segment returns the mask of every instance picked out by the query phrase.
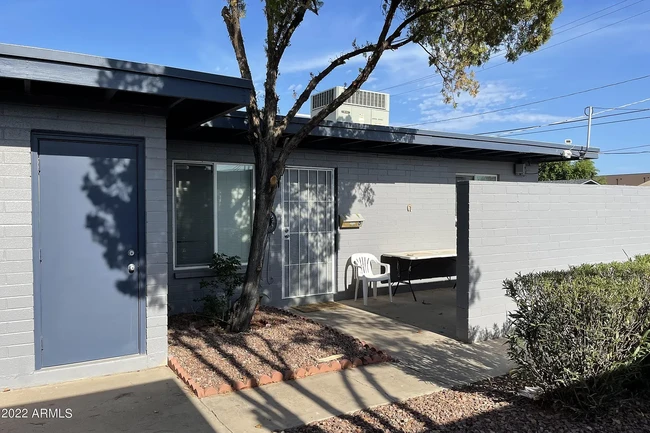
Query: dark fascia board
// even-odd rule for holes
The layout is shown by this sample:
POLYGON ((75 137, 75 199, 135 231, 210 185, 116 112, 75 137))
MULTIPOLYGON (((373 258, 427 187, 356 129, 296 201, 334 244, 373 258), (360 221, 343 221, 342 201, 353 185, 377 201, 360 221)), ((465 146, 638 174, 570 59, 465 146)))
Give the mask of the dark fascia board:
MULTIPOLYGON (((567 150, 571 151, 572 159, 584 158, 591 159, 598 159, 599 148, 590 147, 586 153, 584 148, 562 144, 481 136, 396 127, 333 122, 325 121, 313 130, 311 135, 316 136, 373 142, 397 143, 427 146, 440 146, 481 150, 512 152, 531 155, 542 156, 549 161, 567 159, 562 156, 563 151, 567 150)), ((206 127, 211 127, 243 130, 247 128, 245 114, 237 112, 224 117, 212 120, 206 127)), ((290 134, 296 133, 309 119, 303 118, 295 118, 288 127, 286 132, 290 134)))
POLYGON ((82 86, 103 88, 181 98, 230 103, 242 107, 248 102, 252 85, 250 81, 242 79, 157 65, 132 62, 74 53, 0 43, 0 77, 40 81, 82 86))

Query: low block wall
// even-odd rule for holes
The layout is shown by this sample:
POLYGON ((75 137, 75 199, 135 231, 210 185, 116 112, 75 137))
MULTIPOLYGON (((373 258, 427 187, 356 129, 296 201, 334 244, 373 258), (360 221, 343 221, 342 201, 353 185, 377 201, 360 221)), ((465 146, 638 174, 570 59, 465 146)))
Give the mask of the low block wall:
POLYGON ((635 255, 650 253, 650 188, 629 186, 606 186, 533 183, 482 182, 473 181, 459 183, 457 187, 458 225, 457 247, 458 251, 457 334, 459 339, 467 341, 497 337, 503 332, 508 312, 515 305, 504 295, 503 280, 514 277, 518 273, 567 268, 571 265, 625 260, 635 255))

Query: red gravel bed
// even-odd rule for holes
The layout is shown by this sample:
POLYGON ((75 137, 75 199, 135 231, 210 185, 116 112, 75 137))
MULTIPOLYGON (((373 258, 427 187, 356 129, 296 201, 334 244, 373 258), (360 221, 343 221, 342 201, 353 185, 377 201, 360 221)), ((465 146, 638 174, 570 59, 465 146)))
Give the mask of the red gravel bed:
POLYGON ((398 432, 402 433, 441 432, 550 432, 554 433, 597 432, 609 433, 618 432, 650 432, 650 398, 629 399, 595 419, 579 418, 567 411, 555 411, 543 408, 535 402, 516 395, 516 384, 508 378, 502 377, 453 390, 446 390, 436 393, 328 419, 297 428, 286 430, 287 433, 341 433, 398 432))
POLYGON ((191 379, 203 388, 212 387, 218 388, 224 384, 232 385, 247 379, 256 379, 263 375, 270 375, 274 370, 280 372, 313 366, 317 364, 319 359, 334 355, 340 355, 349 360, 374 354, 358 340, 319 324, 313 323, 286 311, 268 307, 262 307, 255 313, 249 332, 238 334, 227 333, 222 327, 213 325, 197 316, 192 314, 171 316, 169 320, 168 340, 169 344, 169 355, 175 358, 191 379))

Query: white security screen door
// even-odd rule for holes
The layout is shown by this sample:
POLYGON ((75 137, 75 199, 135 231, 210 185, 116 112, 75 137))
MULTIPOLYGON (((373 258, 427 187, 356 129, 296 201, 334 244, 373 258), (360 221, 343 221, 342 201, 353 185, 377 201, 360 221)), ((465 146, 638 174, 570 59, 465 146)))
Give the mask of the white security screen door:
POLYGON ((303 297, 334 292, 334 208, 333 169, 309 168, 290 168, 285 171, 282 190, 283 229, 283 298, 303 297))

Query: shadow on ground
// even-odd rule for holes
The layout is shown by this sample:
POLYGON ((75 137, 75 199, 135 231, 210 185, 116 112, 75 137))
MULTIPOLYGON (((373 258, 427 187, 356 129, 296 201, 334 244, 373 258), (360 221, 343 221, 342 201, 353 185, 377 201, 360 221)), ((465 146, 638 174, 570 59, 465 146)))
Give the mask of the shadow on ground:
POLYGON ((531 431, 582 432, 631 432, 650 431, 649 400, 643 396, 627 400, 597 417, 578 416, 573 412, 552 410, 528 399, 517 396, 514 384, 506 380, 484 382, 452 391, 448 390, 436 394, 414 398, 407 401, 360 411, 287 431, 293 433, 360 432, 397 432, 401 433, 430 432, 527 432, 531 431))
POLYGON ((413 284, 417 301, 415 302, 407 284, 400 284, 391 304, 386 289, 380 290, 378 298, 372 298, 370 290, 367 307, 363 305, 360 288, 358 301, 351 299, 338 301, 345 305, 392 319, 415 327, 451 338, 456 338, 456 289, 451 286, 449 282, 422 283, 413 284))
POLYGON ((118 431, 146 433, 161 432, 227 432, 199 401, 187 392, 183 386, 165 366, 143 372, 71 382, 59 385, 12 391, 0 394, 0 408, 14 411, 3 415, 0 421, 0 430, 4 433, 22 433, 37 432, 60 433, 114 432, 118 431), (26 417, 17 418, 16 413, 26 417))
POLYGON ((388 301, 388 296, 379 296, 377 300, 369 299, 369 307, 363 307, 362 301, 344 301, 346 308, 308 313, 304 315, 332 326, 371 343, 399 359, 398 368, 420 380, 442 387, 452 387, 507 373, 513 366, 508 359, 504 340, 493 340, 471 344, 465 344, 444 335, 439 330, 442 326, 453 327, 455 321, 447 318, 456 306, 444 306, 445 298, 450 305, 455 299, 450 288, 420 292, 416 292, 419 299, 442 303, 439 307, 414 302, 409 292, 403 292, 395 297, 392 306, 388 301))

